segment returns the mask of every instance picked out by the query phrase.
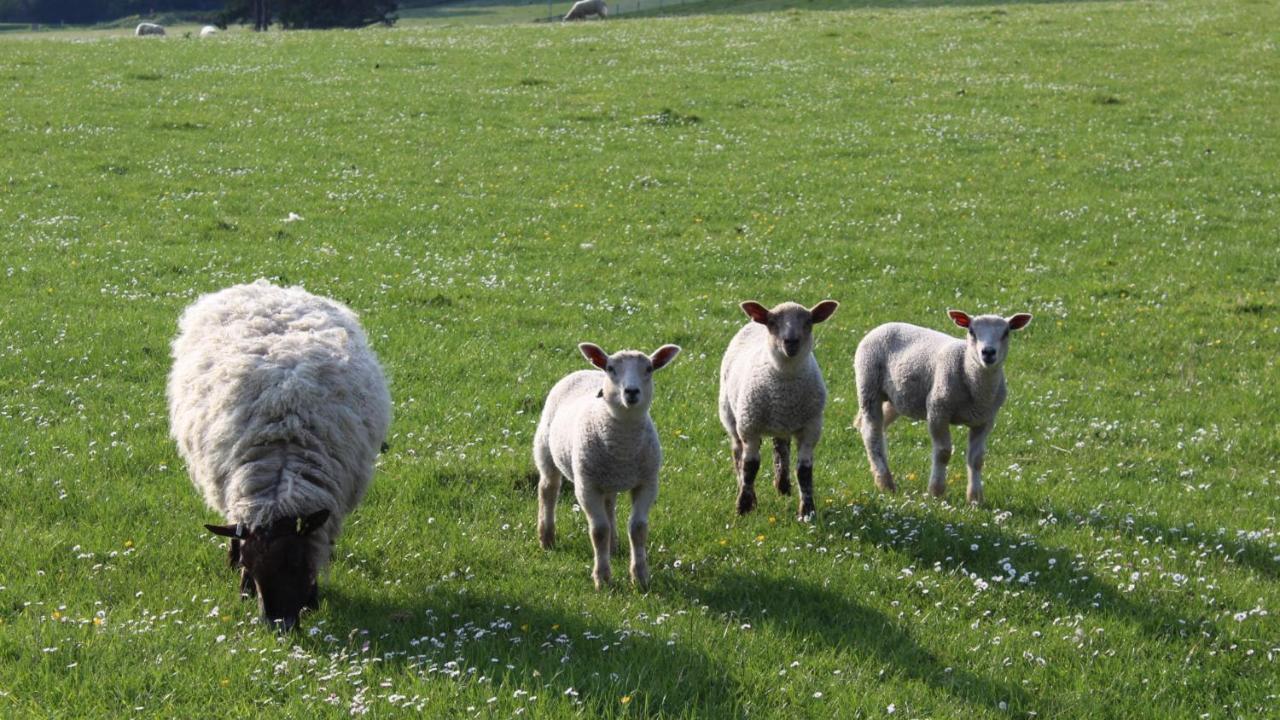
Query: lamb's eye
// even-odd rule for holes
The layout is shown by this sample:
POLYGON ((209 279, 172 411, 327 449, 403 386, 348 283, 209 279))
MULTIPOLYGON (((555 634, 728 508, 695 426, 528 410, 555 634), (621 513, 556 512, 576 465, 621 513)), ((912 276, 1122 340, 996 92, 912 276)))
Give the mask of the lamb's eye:
POLYGON ((609 374, 615 374, 615 368, 612 366, 608 366, 607 365, 606 370, 609 374))
POLYGON ((975 336, 973 331, 970 327, 970 329, 968 329, 968 335, 971 339, 972 338, 975 336))
POLYGON ((646 375, 652 374, 653 370, 653 368, 651 367, 647 367, 645 371, 646 375))
POLYGON ((1003 334, 1002 339, 1004 338, 1008 338, 1010 331, 1011 330, 1007 327, 1003 334))

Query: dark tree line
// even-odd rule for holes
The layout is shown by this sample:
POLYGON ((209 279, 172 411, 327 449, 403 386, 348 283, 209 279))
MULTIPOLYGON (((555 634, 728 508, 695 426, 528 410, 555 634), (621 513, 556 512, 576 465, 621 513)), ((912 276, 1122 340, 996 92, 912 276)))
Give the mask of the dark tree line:
POLYGON ((341 27, 354 28, 379 23, 390 25, 397 19, 394 14, 399 4, 394 0, 227 0, 225 10, 221 17, 222 24, 236 23, 253 24, 256 30, 265 30, 274 22, 286 29, 307 29, 341 27))
POLYGON ((55 24, 86 24, 110 21, 132 15, 149 15, 168 12, 213 12, 221 9, 220 24, 241 23, 263 30, 277 23, 284 29, 343 27, 361 27, 377 23, 394 24, 397 0, 0 0, 0 22, 55 24))
POLYGON ((60 23, 85 24, 115 20, 125 16, 180 11, 215 11, 224 5, 223 0, 0 0, 0 22, 56 24, 60 23))

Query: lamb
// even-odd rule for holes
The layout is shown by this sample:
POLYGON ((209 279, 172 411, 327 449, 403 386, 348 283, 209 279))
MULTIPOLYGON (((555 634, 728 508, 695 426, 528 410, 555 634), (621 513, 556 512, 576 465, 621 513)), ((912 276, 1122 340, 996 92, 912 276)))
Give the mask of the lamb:
POLYGON ((1021 312, 1006 319, 996 314, 971 317, 960 310, 947 310, 955 324, 968 330, 967 341, 943 333, 904 323, 887 323, 872 330, 859 342, 854 361, 860 411, 854 425, 860 430, 877 487, 889 492, 897 490, 888 466, 884 429, 899 415, 927 421, 933 449, 929 492, 939 497, 945 494, 947 465, 952 454, 951 425, 969 426, 967 500, 979 505, 984 497, 981 476, 987 439, 1007 394, 1003 366, 1008 351, 1010 332, 1027 327, 1033 315, 1021 312))
POLYGON ((751 320, 734 336, 723 357, 720 374, 719 415, 731 441, 733 461, 738 478, 737 512, 744 515, 757 507, 754 483, 760 464, 760 446, 763 435, 774 437, 774 485, 781 495, 790 495, 789 464, 792 437, 798 443, 799 519, 806 520, 815 514, 812 479, 814 449, 822 434, 826 387, 818 364, 813 354, 812 325, 826 321, 840 305, 834 300, 826 300, 809 309, 793 302, 785 302, 770 310, 755 301, 742 302, 741 307, 751 320))
POLYGON ((193 482, 209 507, 223 516, 228 524, 204 526, 213 534, 230 538, 228 560, 241 570, 241 596, 257 598, 262 621, 283 631, 294 628, 303 609, 318 607, 317 577, 327 564, 346 516, 359 504, 369 484, 390 421, 391 407, 386 381, 355 314, 345 306, 297 288, 285 289, 261 280, 202 296, 183 313, 172 349, 173 364, 167 387, 171 432, 193 482))
POLYGON ((135 36, 139 37, 152 35, 159 36, 165 36, 166 32, 164 27, 158 24, 144 22, 138 24, 135 29, 135 36))
POLYGON ((579 506, 586 512, 594 553, 593 579, 597 590, 611 583, 610 555, 618 548, 615 514, 617 493, 630 490, 632 505, 629 527, 632 583, 645 590, 650 579, 647 561, 648 514, 658 494, 658 477, 662 454, 658 435, 649 413, 653 392, 653 372, 667 366, 682 349, 675 345, 665 344, 651 355, 629 350, 609 355, 597 345, 582 342, 578 349, 597 370, 580 370, 561 379, 549 392, 534 438, 533 457, 540 476, 539 489, 538 532, 542 548, 551 549, 555 541, 555 508, 562 480, 572 481, 579 506))
POLYGON ((604 20, 608 15, 608 8, 604 0, 577 0, 563 18, 563 21, 583 20, 591 16, 597 16, 604 20))
POLYGON ((216 26, 210 25, 205 25, 199 30, 199 38, 207 38, 216 36, 219 32, 219 30, 216 26))

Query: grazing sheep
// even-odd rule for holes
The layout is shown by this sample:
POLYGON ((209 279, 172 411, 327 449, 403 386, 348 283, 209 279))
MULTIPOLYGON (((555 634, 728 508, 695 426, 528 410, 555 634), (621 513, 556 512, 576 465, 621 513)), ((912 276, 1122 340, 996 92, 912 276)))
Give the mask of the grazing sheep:
POLYGON ((135 29, 135 36, 139 37, 146 36, 166 36, 165 28, 158 24, 144 22, 138 24, 135 29))
POLYGON ((201 28, 199 32, 199 38, 207 38, 215 36, 219 33, 219 29, 215 26, 207 25, 201 28))
POLYGON ((720 419, 730 437, 734 464, 738 477, 737 513, 746 514, 756 507, 754 483, 760 464, 760 446, 763 435, 774 437, 774 484, 781 495, 790 494, 789 464, 791 438, 798 440, 797 475, 800 487, 799 519, 807 519, 815 513, 812 483, 813 453, 822 433, 826 387, 813 351, 812 326, 829 318, 838 309, 838 302, 828 299, 809 309, 789 301, 770 310, 755 301, 742 302, 741 307, 751 320, 734 336, 721 362, 719 402, 720 419))
POLYGON ((355 315, 343 305, 296 288, 283 289, 261 280, 203 296, 184 311, 172 349, 174 363, 167 387, 171 432, 192 479, 209 507, 226 518, 226 526, 205 525, 214 534, 230 538, 229 560, 234 567, 241 567, 241 595, 257 597, 263 621, 286 630, 296 625, 301 609, 317 607, 317 576, 327 563, 346 516, 361 500, 373 474, 374 464, 390 422, 391 404, 384 376, 355 315))
POLYGON ((564 21, 583 20, 591 16, 598 16, 603 19, 607 18, 608 14, 608 9, 604 0, 577 0, 563 18, 564 21))
POLYGON ((854 425, 860 430, 877 486, 891 492, 897 490, 888 466, 884 429, 899 415, 926 420, 932 440, 933 452, 929 492, 938 497, 945 493, 947 465, 952 454, 951 425, 965 425, 970 428, 967 458, 968 474, 967 501, 976 504, 982 503, 983 493, 981 478, 986 442, 1007 392, 1002 365, 1008 351, 1010 331, 1023 329, 1033 317, 1021 312, 1006 319, 996 314, 972 317, 956 309, 947 312, 956 324, 968 330, 967 341, 936 331, 904 323, 887 323, 870 331, 857 346, 854 362, 860 411, 854 425))
POLYGON ((594 551, 593 579, 598 590, 611 582, 610 554, 618 549, 615 514, 617 493, 630 490, 633 501, 629 527, 632 582, 643 589, 649 582, 647 559, 648 513, 658 493, 658 472, 663 459, 658 434, 649 415, 653 392, 653 372, 669 364, 681 350, 677 345, 664 345, 649 356, 637 351, 623 351, 610 355, 594 344, 582 343, 578 349, 598 370, 577 371, 560 380, 550 391, 534 438, 533 456, 540 475, 538 529, 541 546, 549 550, 555 542, 555 508, 562 480, 572 481, 579 505, 586 513, 594 551))

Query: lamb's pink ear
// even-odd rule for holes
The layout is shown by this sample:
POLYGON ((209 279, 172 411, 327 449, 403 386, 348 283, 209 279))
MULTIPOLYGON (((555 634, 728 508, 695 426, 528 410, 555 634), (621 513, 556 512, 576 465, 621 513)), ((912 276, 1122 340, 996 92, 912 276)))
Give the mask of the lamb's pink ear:
POLYGON ((241 538, 242 536, 239 531, 238 526, 234 525, 222 526, 206 524, 205 528, 215 535, 232 538, 241 538))
POLYGON ((1017 313, 1007 319, 1009 325, 1012 330, 1019 330, 1028 325, 1031 321, 1033 316, 1029 313, 1017 313))
POLYGON ((329 517, 331 512, 327 509, 323 509, 303 517, 299 518, 298 529, 298 534, 303 536, 308 535, 322 527, 329 517))
POLYGON ((832 300, 824 300, 810 309, 811 319, 813 323, 820 323, 832 316, 839 306, 839 302, 832 300))
POLYGON ((660 369, 670 363, 682 350, 679 346, 672 344, 665 344, 653 353, 650 357, 654 370, 660 369))
POLYGON ((608 360, 608 354, 598 346, 594 344, 584 342, 579 345, 579 350, 588 361, 598 368, 602 370, 606 368, 608 360))
POLYGON ((767 324, 770 315, 769 310, 759 303, 755 301, 744 301, 740 306, 745 313, 749 316, 752 321, 763 324, 767 324))
POLYGON ((969 315, 964 312, 959 310, 949 309, 948 314, 957 325, 963 328, 970 328, 971 319, 969 315))

